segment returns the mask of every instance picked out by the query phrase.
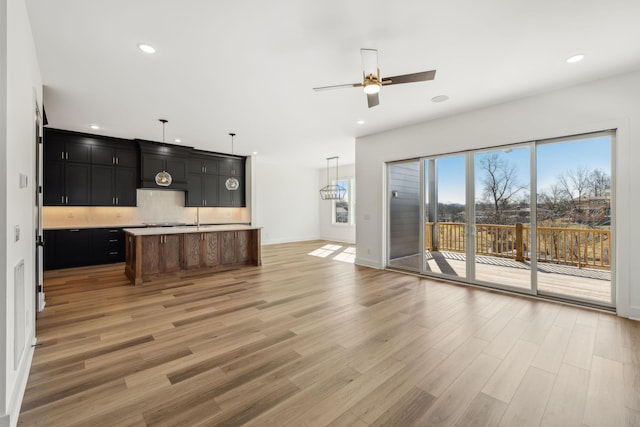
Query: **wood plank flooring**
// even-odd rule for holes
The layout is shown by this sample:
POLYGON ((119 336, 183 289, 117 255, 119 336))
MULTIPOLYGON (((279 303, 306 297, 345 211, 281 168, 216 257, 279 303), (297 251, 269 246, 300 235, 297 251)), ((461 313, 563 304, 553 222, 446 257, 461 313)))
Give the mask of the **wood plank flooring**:
POLYGON ((19 426, 413 426, 637 426, 640 419, 640 323, 598 312, 391 272, 371 269, 308 254, 328 242, 315 241, 263 247, 263 267, 249 267, 217 274, 155 280, 135 288, 127 283, 123 264, 48 272, 45 277, 46 308, 37 321, 38 342, 19 420, 19 426))

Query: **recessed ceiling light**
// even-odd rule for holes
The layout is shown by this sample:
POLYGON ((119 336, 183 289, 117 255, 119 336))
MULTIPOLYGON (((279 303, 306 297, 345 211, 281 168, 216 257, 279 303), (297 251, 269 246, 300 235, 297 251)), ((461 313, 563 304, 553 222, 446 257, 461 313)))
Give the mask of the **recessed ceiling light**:
POLYGON ((150 45, 142 43, 140 43, 136 46, 142 51, 149 54, 152 54, 156 52, 155 48, 150 45))
POLYGON ((583 54, 576 54, 578 55, 574 55, 566 59, 566 62, 569 63, 576 63, 584 59, 585 55, 583 54))
POLYGON ((253 151, 252 153, 253 155, 257 155, 258 153, 258 151, 253 151))
POLYGON ((91 124, 89 127, 92 129, 97 130, 101 128, 99 126, 95 124, 91 124))
POLYGON ((365 123, 365 121, 363 120, 358 120, 356 123, 359 125, 361 125, 365 123))
POLYGON ((175 141, 174 142, 178 143, 182 142, 181 139, 177 138, 173 140, 175 141))
POLYGON ((450 98, 446 95, 439 95, 432 98, 431 97, 431 101, 435 103, 439 103, 447 101, 450 98))

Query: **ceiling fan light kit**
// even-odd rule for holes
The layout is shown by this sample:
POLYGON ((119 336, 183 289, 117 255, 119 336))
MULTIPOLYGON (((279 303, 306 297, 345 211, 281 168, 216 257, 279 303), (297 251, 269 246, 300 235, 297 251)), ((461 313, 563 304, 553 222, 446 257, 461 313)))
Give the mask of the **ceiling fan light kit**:
POLYGON ((336 163, 336 183, 338 180, 338 156, 327 158, 327 185, 320 190, 321 200, 343 200, 346 193, 346 189, 342 186, 330 184, 329 171, 329 162, 334 159, 336 163))
POLYGON ((380 79, 380 71, 377 65, 377 59, 378 51, 374 49, 368 49, 362 48, 361 53, 363 68, 363 82, 357 83, 317 87, 313 89, 316 91, 353 87, 363 87, 364 92, 367 96, 368 109, 379 104, 379 93, 383 85, 387 86, 395 84, 412 83, 431 80, 435 79, 436 70, 408 74, 385 78, 380 79))

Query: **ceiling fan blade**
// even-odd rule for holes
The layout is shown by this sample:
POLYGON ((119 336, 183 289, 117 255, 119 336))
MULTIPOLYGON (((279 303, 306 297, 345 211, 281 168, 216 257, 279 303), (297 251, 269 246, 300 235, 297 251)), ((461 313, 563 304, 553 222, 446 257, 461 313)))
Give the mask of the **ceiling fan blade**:
POLYGON ((423 72, 415 73, 383 78, 381 83, 384 85, 397 84, 418 82, 432 80, 435 78, 436 70, 432 70, 423 72))
POLYGON ((362 48, 361 52, 363 71, 365 77, 370 75, 377 76, 378 70, 378 51, 375 49, 366 49, 362 48))
POLYGON ((361 87, 363 83, 355 83, 351 84, 348 84, 336 85, 320 87, 313 88, 313 90, 318 91, 328 90, 345 88, 354 87, 361 87))
POLYGON ((367 94, 368 108, 371 108, 375 106, 379 105, 379 94, 377 93, 373 94, 367 94))

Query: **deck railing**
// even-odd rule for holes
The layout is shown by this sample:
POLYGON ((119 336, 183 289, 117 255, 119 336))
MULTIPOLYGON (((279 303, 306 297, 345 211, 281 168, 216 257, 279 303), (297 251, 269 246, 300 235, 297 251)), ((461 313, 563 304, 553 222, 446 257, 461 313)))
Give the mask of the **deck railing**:
MULTIPOLYGON (((543 262, 604 269, 610 269, 611 239, 610 230, 543 227, 538 227, 536 239, 537 247, 537 260, 543 262)), ((476 254, 508 258, 523 261, 531 259, 531 228, 522 224, 508 225, 476 224, 476 254)), ((439 222, 426 224, 426 237, 425 241, 427 250, 443 250, 461 252, 466 251, 466 226, 462 223, 439 222)))

